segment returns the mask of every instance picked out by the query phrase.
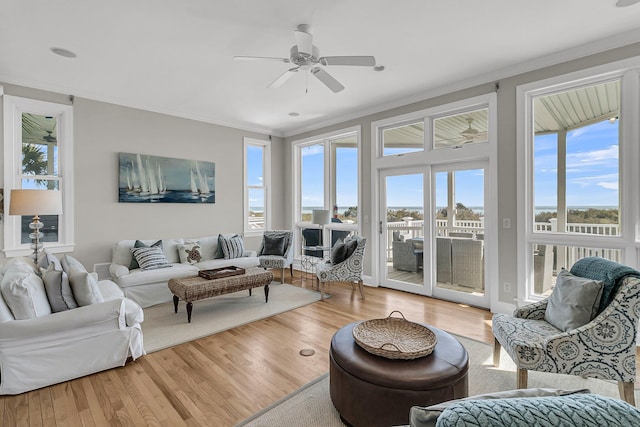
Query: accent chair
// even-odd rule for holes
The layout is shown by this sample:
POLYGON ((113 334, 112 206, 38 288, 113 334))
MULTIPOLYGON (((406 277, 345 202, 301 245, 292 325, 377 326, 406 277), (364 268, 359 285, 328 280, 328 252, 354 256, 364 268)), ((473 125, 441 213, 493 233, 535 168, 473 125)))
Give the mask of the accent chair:
MULTIPOLYGON (((631 404, 635 405, 634 386, 636 375, 636 340, 640 307, 640 272, 618 263, 595 257, 588 257, 577 261, 571 269, 571 275, 603 282, 600 300, 596 300, 593 306, 597 310, 594 318, 581 326, 573 328, 569 322, 564 329, 557 328, 547 309, 554 294, 541 301, 516 309, 512 315, 498 314, 493 315, 494 351, 493 363, 497 367, 499 363, 501 346, 505 349, 517 366, 517 389, 527 388, 527 374, 529 370, 582 376, 617 381, 621 398, 631 404)), ((576 302, 560 306, 560 314, 566 318, 566 310, 576 302)))
POLYGON ((288 265, 293 278, 293 232, 289 230, 273 230, 263 232, 263 239, 258 254, 260 266, 265 269, 274 269, 276 268, 281 270, 281 283, 285 283, 284 278, 284 270, 288 265))
POLYGON ((341 249, 338 243, 332 251, 331 260, 326 263, 321 263, 316 265, 316 281, 319 287, 321 299, 324 299, 324 283, 336 281, 343 282, 351 282, 353 289, 356 282, 358 285, 362 300, 364 299, 363 284, 362 278, 364 254, 367 239, 359 236, 353 236, 343 243, 347 247, 355 242, 355 249, 344 260, 337 262, 336 252, 341 249))

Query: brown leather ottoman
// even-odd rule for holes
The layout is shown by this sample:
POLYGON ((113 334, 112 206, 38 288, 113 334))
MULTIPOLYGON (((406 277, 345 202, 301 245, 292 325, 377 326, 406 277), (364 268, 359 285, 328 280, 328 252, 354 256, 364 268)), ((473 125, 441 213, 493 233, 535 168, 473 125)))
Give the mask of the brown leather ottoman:
POLYGON ((393 360, 371 354, 360 347, 353 339, 352 331, 357 322, 348 325, 338 330, 332 338, 330 350, 330 397, 343 421, 355 427, 362 426, 389 426, 409 423, 409 409, 415 405, 427 406, 449 400, 468 396, 468 353, 459 341, 449 334, 431 326, 427 326, 437 335, 437 345, 431 355, 413 360, 393 360))

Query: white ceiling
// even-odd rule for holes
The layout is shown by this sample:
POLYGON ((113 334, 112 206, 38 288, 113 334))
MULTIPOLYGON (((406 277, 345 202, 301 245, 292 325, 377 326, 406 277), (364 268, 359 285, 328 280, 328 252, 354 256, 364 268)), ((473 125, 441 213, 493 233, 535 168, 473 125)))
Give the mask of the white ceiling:
POLYGON ((624 8, 615 7, 615 0, 321 0, 135 0, 86 1, 78 0, 2 0, 0 7, 0 81, 100 100, 239 128, 286 136, 305 130, 415 101, 440 91, 460 88, 640 40, 640 3, 624 8), (233 55, 288 57, 297 24, 308 24, 321 56, 372 55, 387 69, 379 73, 368 67, 329 66, 324 68, 347 88, 335 95, 314 77, 300 73, 276 90, 266 86, 292 65, 278 62, 233 61, 233 55), (50 47, 66 48, 78 55, 71 59, 52 54, 50 47))

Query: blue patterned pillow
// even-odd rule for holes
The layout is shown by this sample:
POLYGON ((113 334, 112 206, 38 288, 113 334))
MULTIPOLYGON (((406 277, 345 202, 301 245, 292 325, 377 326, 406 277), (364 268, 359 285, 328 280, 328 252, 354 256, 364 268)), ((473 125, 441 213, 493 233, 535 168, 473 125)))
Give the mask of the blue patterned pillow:
POLYGON ((640 425, 640 410, 619 399, 605 397, 592 394, 575 394, 564 396, 546 396, 542 397, 480 400, 465 400, 454 403, 445 409, 437 419, 436 427, 492 426, 524 427, 537 426, 541 427, 562 426, 581 426, 588 427, 640 425))

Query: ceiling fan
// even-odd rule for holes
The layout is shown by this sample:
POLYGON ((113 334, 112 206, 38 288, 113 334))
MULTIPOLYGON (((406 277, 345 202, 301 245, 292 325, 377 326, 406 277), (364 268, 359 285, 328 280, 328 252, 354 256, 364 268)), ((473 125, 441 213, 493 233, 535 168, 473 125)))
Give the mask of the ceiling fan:
POLYGON ((57 141, 56 137, 52 135, 53 131, 54 130, 46 130, 47 134, 42 137, 43 140, 47 142, 57 142, 57 141))
POLYGON ((371 56, 330 56, 320 57, 318 47, 313 45, 313 36, 309 32, 309 26, 305 24, 300 24, 294 32, 296 44, 290 48, 290 58, 263 57, 249 56, 233 56, 237 60, 268 60, 294 64, 296 66, 286 71, 267 86, 270 88, 278 88, 294 75, 300 71, 308 71, 335 93, 342 91, 345 87, 321 67, 326 66, 340 65, 345 66, 367 66, 371 67, 375 66, 375 57, 371 56))
POLYGON ((467 128, 458 133, 458 137, 447 139, 441 139, 437 140, 437 143, 445 143, 445 145, 450 145, 456 148, 469 143, 486 140, 487 135, 487 131, 480 131, 473 127, 474 118, 469 117, 465 118, 468 124, 467 128))

